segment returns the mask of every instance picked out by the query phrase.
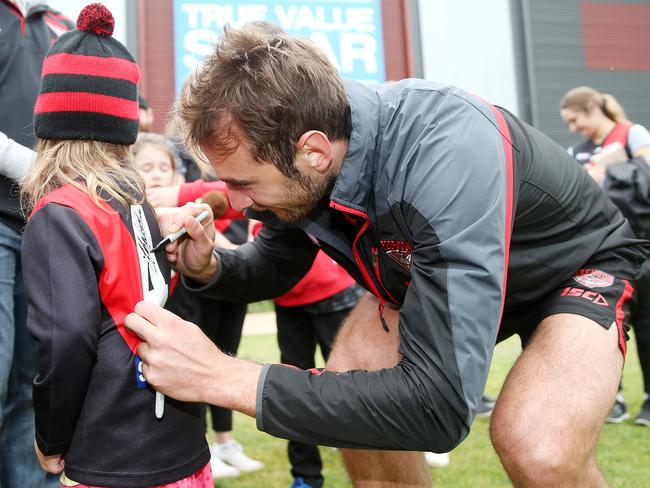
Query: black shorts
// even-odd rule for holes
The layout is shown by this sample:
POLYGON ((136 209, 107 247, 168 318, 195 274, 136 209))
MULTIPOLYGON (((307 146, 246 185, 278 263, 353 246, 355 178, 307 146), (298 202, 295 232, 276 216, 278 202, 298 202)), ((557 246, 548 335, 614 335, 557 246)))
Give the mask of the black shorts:
POLYGON ((635 284, 632 280, 618 278, 614 274, 599 269, 595 262, 582 269, 543 298, 533 303, 529 303, 517 310, 511 310, 504 316, 499 334, 498 342, 516 333, 520 336, 524 348, 538 325, 546 318, 553 315, 565 313, 579 315, 592 320, 607 330, 612 324, 616 324, 619 332, 619 346, 625 356, 626 350, 627 332, 629 328, 628 322, 632 301, 635 291, 635 284))

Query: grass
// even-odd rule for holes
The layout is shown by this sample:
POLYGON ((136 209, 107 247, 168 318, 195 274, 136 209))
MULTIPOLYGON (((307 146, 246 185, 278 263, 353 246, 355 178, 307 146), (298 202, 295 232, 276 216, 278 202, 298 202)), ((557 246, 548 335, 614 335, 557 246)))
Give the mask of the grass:
MULTIPOLYGON (((597 458, 611 486, 627 488, 647 488, 650 484, 650 429, 637 426, 630 420, 621 425, 606 425, 597 446, 597 458)), ((444 468, 431 471, 434 487, 463 488, 490 488, 507 487, 511 485, 489 441, 488 432, 489 419, 479 418, 474 422, 471 433, 465 441, 451 453, 451 464, 444 468)), ((252 457, 265 462, 265 469, 255 473, 244 473, 240 477, 217 481, 215 486, 220 488, 289 487, 292 480, 286 453, 286 441, 274 438, 256 430, 255 420, 235 412, 234 429, 236 437, 246 448, 246 452, 252 457)), ((520 351, 518 340, 509 340, 497 346, 486 390, 489 395, 496 396, 507 373, 520 351)), ((642 380, 634 340, 628 344, 629 352, 624 374, 624 392, 632 418, 637 413, 642 401, 642 380)), ((243 336, 239 356, 262 362, 277 362, 280 357, 274 335, 243 336)), ((338 451, 322 446, 321 453, 323 458, 325 486, 332 488, 352 487, 345 473, 338 451)))

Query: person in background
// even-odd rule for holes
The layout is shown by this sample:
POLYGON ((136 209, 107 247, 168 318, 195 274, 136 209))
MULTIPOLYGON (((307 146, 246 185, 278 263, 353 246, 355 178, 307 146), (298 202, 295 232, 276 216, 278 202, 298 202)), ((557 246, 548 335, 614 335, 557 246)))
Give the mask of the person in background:
MULTIPOLYGON (((316 257, 310 270, 292 289, 283 295, 274 299, 276 317, 277 335, 281 363, 307 370, 315 368, 315 352, 318 344, 324 360, 328 360, 337 333, 343 321, 354 307, 364 292, 343 268, 321 251, 316 257)), ((317 445, 289 440, 287 450, 293 478, 291 488, 321 488, 325 482, 322 473, 322 460, 317 445)), ((260 222, 256 222, 252 229, 253 235, 257 235, 263 226, 260 222)))
MULTIPOLYGON (((582 86, 571 89, 561 99, 561 115, 571 132, 576 132, 583 136, 583 140, 569 147, 568 151, 602 187, 607 188, 609 162, 604 161, 607 153, 616 154, 609 150, 617 145, 622 148, 620 158, 612 160, 613 164, 620 163, 636 158, 641 159, 640 164, 647 164, 650 160, 650 133, 644 126, 630 122, 626 117, 623 108, 612 95, 602 93, 591 87, 582 86)), ((635 419, 635 423, 639 425, 650 426, 650 261, 645 261, 637 280, 637 293, 636 308, 631 317, 631 322, 635 332, 639 360, 643 378, 644 392, 644 400, 642 406, 635 419)), ((619 385, 619 392, 606 421, 619 424, 629 417, 627 405, 622 394, 622 385, 619 385)), ((630 222, 638 236, 649 238, 648 229, 635 224, 638 220, 626 210, 630 207, 621 201, 620 209, 630 222)))
POLYGON ((141 299, 160 306, 167 300, 170 266, 162 251, 150 251, 162 237, 155 212, 144 200, 143 183, 135 168, 131 148, 138 132, 137 89, 140 71, 129 51, 112 36, 114 22, 112 14, 102 4, 86 5, 77 19, 77 29, 58 37, 44 60, 41 87, 34 110, 35 132, 38 139, 35 160, 22 185, 25 207, 31 210, 21 249, 28 303, 28 329, 38 341, 38 373, 33 383, 36 422, 35 451, 44 470, 60 475, 63 486, 156 486, 172 488, 213 488, 208 447, 203 431, 200 405, 167 399, 145 383, 136 351, 141 340, 123 327, 125 315, 141 299), (112 103, 98 103, 96 92, 100 90, 112 103), (101 66, 101 72, 118 76, 95 76, 101 66))
POLYGON ((31 158, 28 154, 34 146, 33 109, 38 93, 42 63, 47 50, 58 36, 72 27, 73 23, 42 1, 1 0, 0 6, 0 130, 3 134, 0 141, 0 164, 5 168, 0 174, 0 486, 7 488, 53 486, 59 482, 55 476, 46 476, 41 469, 33 449, 34 421, 32 398, 32 381, 36 373, 36 346, 26 327, 26 302, 20 253, 22 232, 25 222, 20 210, 17 181, 26 170, 31 158))
MULTIPOLYGON (((176 153, 172 144, 164 135, 151 132, 144 132, 140 131, 132 148, 136 168, 144 183, 145 191, 156 188, 166 188, 173 185, 175 179, 176 153)), ((172 269, 172 279, 170 283, 170 296, 165 304, 165 308, 186 320, 195 322, 200 320, 199 298, 194 294, 190 293, 183 287, 177 286, 180 275, 176 274, 172 269)))
POLYGON ((142 94, 138 94, 139 121, 139 130, 142 132, 152 132, 155 118, 153 109, 149 105, 146 99, 142 94))
MULTIPOLYGON (((174 289, 170 306, 166 308, 189 321, 199 324, 204 333, 223 351, 235 355, 239 346, 247 309, 247 303, 217 300, 201 297, 185 288, 177 285, 177 275, 172 282, 174 289), (177 295, 184 298, 176 299, 177 295)), ((233 430, 232 410, 209 405, 211 425, 217 439, 211 446, 211 467, 214 478, 236 477, 243 472, 252 472, 263 468, 265 464, 246 455, 242 446, 234 437, 233 430)), ((161 181, 152 173, 148 180, 153 184, 147 186, 147 199, 157 207, 174 207, 202 199, 214 209, 212 195, 226 195, 226 188, 224 182, 197 180, 179 185, 168 186, 157 184, 161 181)), ((248 220, 239 212, 234 212, 230 209, 213 222, 220 236, 220 247, 234 248, 248 240, 248 220)), ((173 175, 165 174, 164 178, 167 183, 173 181, 173 175)), ((146 133, 139 136, 145 142, 148 138, 146 133)), ((165 169, 169 164, 162 164, 165 169)))

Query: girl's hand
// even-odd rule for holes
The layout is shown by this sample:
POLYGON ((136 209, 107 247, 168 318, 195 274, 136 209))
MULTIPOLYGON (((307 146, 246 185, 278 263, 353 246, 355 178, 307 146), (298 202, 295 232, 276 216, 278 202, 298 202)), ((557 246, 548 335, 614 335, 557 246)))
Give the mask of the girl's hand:
POLYGON ((43 454, 35 441, 34 444, 35 451, 41 466, 44 471, 54 474, 58 474, 62 472, 64 468, 65 464, 64 460, 60 454, 52 455, 47 456, 43 454))

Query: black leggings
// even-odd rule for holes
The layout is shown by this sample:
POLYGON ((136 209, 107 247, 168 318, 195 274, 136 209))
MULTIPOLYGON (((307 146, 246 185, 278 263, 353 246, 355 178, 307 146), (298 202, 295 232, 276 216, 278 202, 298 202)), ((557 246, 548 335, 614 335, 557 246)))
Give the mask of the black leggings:
POLYGON ((639 358, 644 384, 644 391, 650 394, 650 259, 645 261, 637 278, 637 305, 631 319, 632 326, 636 337, 639 358))
MULTIPOLYGON (((240 343, 243 325, 247 310, 247 304, 241 303, 214 300, 201 297, 200 302, 201 315, 200 326, 206 335, 225 353, 235 355, 240 343)), ((232 430, 232 410, 210 405, 210 409, 212 420, 212 427, 215 432, 227 432, 232 430)))
MULTIPOLYGON (((315 367, 315 357, 316 345, 319 345, 324 359, 327 361, 337 332, 351 308, 336 312, 315 314, 305 312, 302 306, 288 307, 275 306, 278 340, 281 356, 281 362, 306 370, 315 367)), ((288 456, 292 466, 291 473, 293 477, 302 477, 307 484, 316 488, 323 487, 322 464, 318 446, 295 441, 288 441, 288 456)))

